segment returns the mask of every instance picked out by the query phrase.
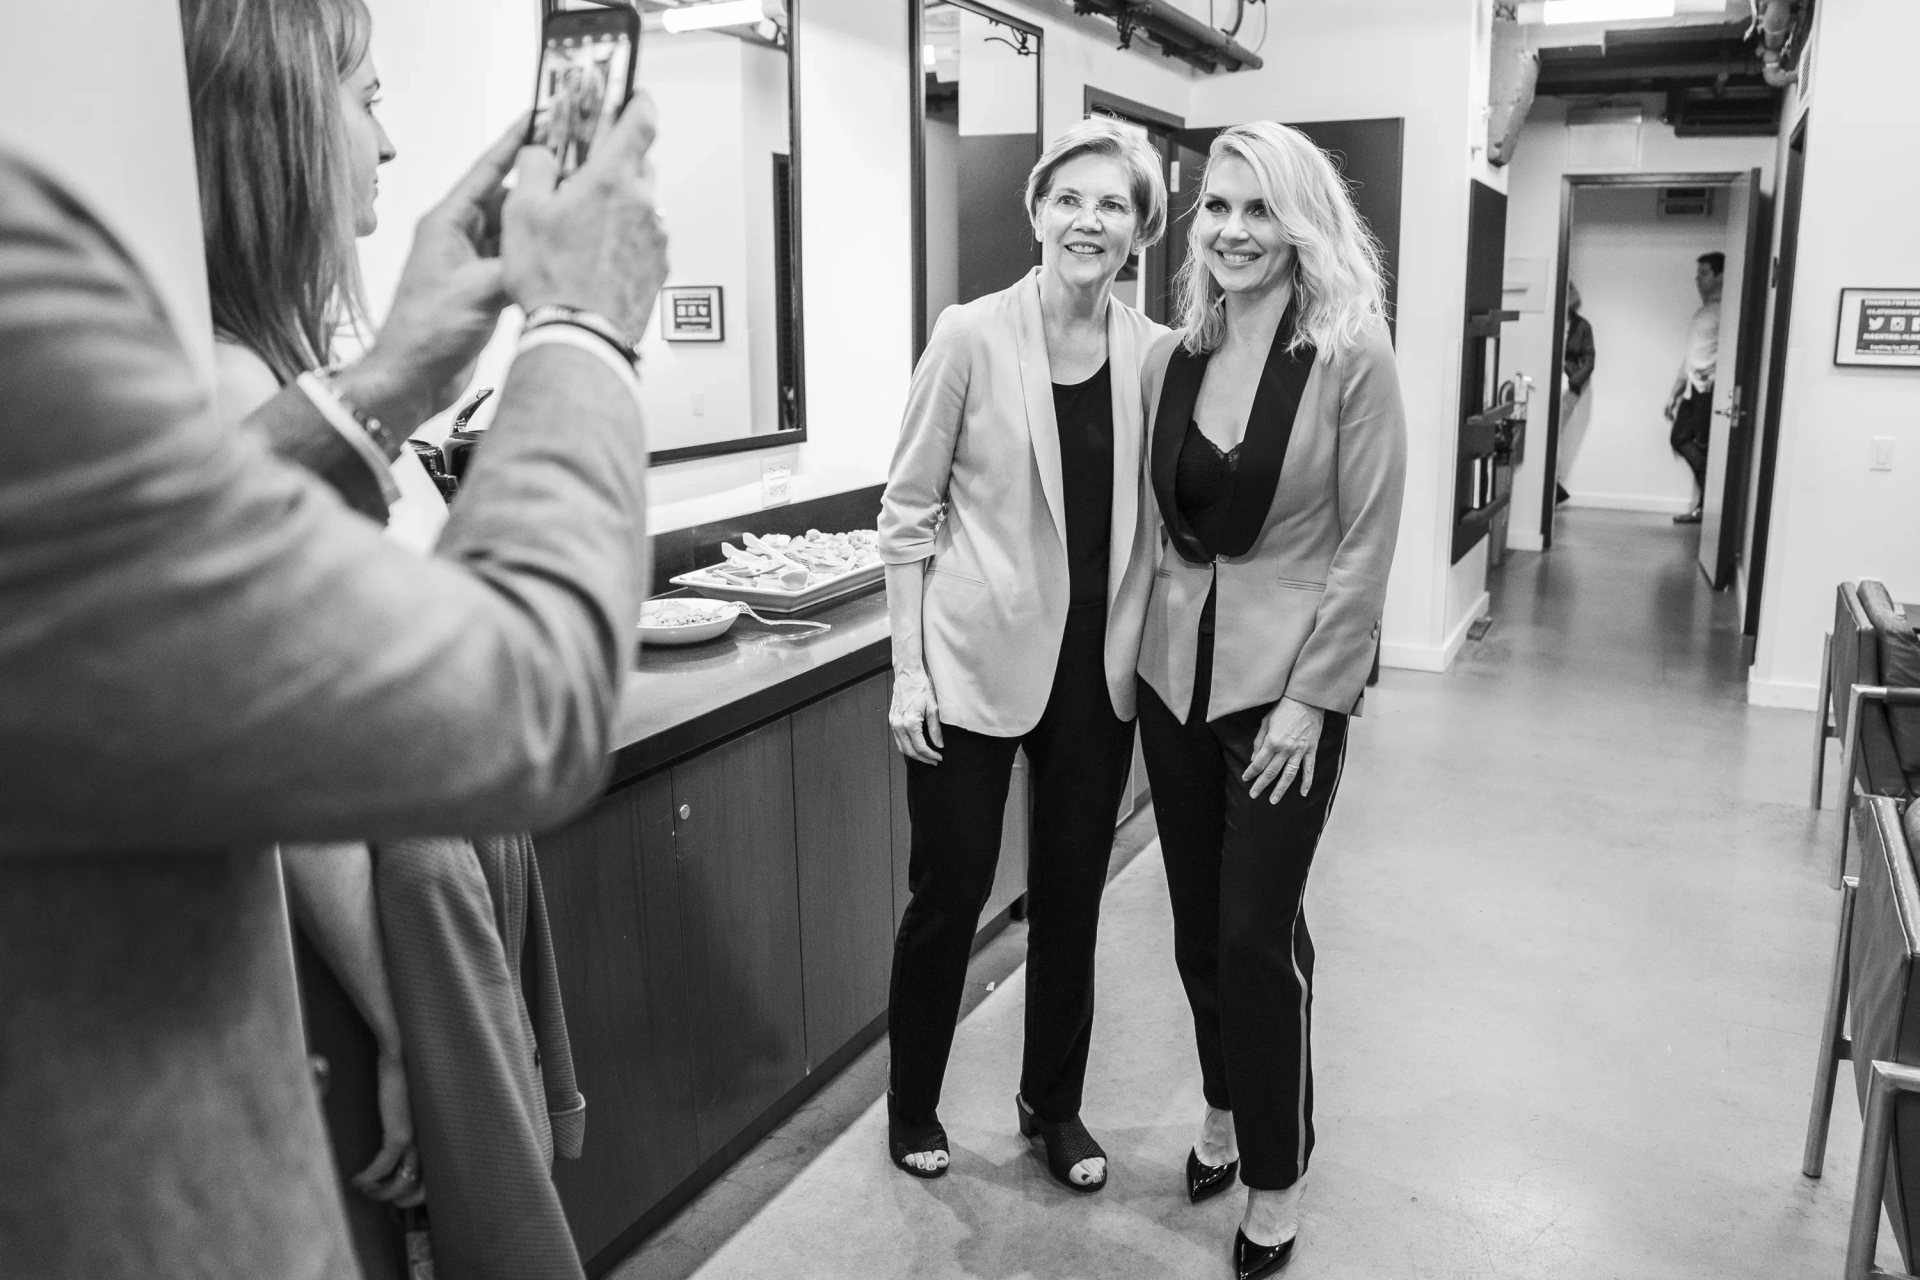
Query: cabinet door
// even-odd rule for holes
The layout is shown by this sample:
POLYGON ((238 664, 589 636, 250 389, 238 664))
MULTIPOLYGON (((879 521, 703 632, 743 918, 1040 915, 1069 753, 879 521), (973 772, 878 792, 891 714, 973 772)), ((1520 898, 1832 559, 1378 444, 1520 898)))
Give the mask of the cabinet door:
POLYGON ((740 1132, 806 1074, 790 725, 784 719, 703 754, 672 769, 680 916, 693 1030, 697 1131, 703 1160, 740 1132))
POLYGON ((816 1067, 886 1009, 893 938, 893 835, 887 675, 883 673, 806 707, 791 717, 808 1071, 816 1067))
POLYGON ((669 779, 660 774, 612 794, 576 823, 537 841, 571 1045, 581 1091, 589 1102, 582 1158, 555 1161, 554 1176, 582 1257, 589 1259, 696 1168, 700 1159, 694 1121, 693 1070, 682 966, 669 779))

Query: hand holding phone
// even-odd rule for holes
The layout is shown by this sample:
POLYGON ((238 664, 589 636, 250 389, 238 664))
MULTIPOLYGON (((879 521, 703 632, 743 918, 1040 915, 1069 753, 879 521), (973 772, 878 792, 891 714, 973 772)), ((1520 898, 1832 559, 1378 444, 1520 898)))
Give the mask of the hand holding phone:
POLYGON ((584 10, 563 10, 549 14, 543 22, 543 49, 537 75, 534 110, 527 139, 530 144, 543 145, 555 155, 562 181, 578 169, 622 112, 632 93, 637 59, 640 24, 636 9, 624 5, 584 10))

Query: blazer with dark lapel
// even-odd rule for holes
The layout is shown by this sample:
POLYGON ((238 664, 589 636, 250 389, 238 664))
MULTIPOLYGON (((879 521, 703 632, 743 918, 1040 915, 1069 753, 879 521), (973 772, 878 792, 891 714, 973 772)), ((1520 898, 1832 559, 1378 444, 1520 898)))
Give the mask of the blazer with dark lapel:
POLYGON ((1149 358, 1143 391, 1150 408, 1150 497, 1161 532, 1161 551, 1147 610, 1139 667, 1142 678, 1183 721, 1192 705, 1199 618, 1210 590, 1217 588, 1213 672, 1207 706, 1210 719, 1287 697, 1331 711, 1351 713, 1359 703, 1373 662, 1404 494, 1405 417, 1393 354, 1384 325, 1374 325, 1347 351, 1328 359, 1312 351, 1286 352, 1292 317, 1280 329, 1256 394, 1235 479, 1235 494, 1220 554, 1209 560, 1173 505, 1174 468, 1208 359, 1187 354, 1174 333, 1157 342, 1149 358))
MULTIPOLYGON (((1067 615, 1069 583, 1061 457, 1036 270, 1010 288, 943 311, 915 373, 878 521, 881 555, 890 565, 929 561, 923 608, 924 653, 943 723, 1004 738, 1024 734, 1038 722, 1048 701, 1067 615)), ((1152 526, 1143 516, 1141 372, 1150 343, 1165 329, 1117 300, 1109 303, 1108 344, 1113 400, 1114 461, 1105 671, 1115 713, 1130 720, 1134 711, 1133 679, 1150 576, 1152 526)))

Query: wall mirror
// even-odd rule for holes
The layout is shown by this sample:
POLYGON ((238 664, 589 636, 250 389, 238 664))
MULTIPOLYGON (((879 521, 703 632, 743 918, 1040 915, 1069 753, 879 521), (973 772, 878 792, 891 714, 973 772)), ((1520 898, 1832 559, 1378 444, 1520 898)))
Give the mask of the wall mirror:
POLYGON ((916 308, 916 359, 942 309, 1008 287, 1039 262, 1039 249, 1024 207, 1024 183, 1041 153, 1042 35, 1040 28, 970 0, 924 0, 914 8, 912 46, 920 63, 913 111, 916 308))
MULTIPOLYGON (((794 86, 792 0, 633 0, 643 17, 637 85, 653 95, 661 128, 653 152, 658 198, 671 238, 671 270, 653 321, 642 341, 642 389, 654 464, 785 445, 805 440, 798 214, 799 164, 794 86)), ((543 10, 594 7, 590 0, 544 1, 543 10)))

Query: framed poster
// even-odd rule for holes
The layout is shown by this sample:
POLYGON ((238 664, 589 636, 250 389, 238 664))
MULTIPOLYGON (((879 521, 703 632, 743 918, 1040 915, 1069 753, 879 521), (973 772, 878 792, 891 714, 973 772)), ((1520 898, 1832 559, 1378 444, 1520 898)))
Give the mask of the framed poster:
POLYGON ((1920 289, 1845 288, 1841 291, 1834 360, 1835 365, 1920 368, 1920 289))
POLYGON ((724 340, 723 289, 719 286, 681 286, 664 288, 661 292, 662 336, 669 342, 720 342, 724 340))

